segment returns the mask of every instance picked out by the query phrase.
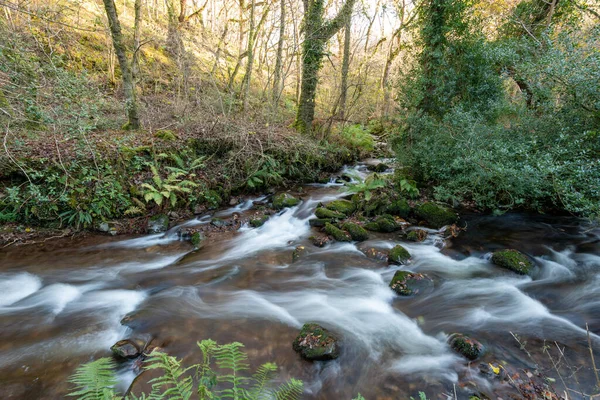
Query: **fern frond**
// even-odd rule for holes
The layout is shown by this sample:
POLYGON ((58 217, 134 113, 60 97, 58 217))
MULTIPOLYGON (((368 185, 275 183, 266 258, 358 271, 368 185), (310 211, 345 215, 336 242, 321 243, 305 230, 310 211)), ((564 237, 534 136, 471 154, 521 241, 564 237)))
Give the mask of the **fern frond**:
POLYGON ((131 206, 126 210, 124 211, 124 215, 135 215, 142 214, 142 209, 136 206, 131 206))
POLYGON ((258 368, 256 372, 252 377, 253 382, 252 387, 247 396, 249 400, 258 400, 265 399, 270 397, 269 393, 265 391, 267 385, 272 378, 274 374, 277 370, 277 365, 273 363, 265 363, 258 368))
POLYGON ((243 384, 249 379, 238 374, 249 369, 247 354, 241 350, 245 346, 237 341, 229 344, 218 346, 214 349, 214 355, 218 368, 225 369, 231 371, 231 373, 218 376, 220 382, 231 384, 231 388, 223 390, 220 393, 223 398, 239 399, 241 394, 243 394, 243 384))
POLYGON ((81 365, 71 377, 68 382, 75 384, 75 391, 68 394, 71 397, 76 397, 80 400, 113 400, 115 396, 113 388, 116 383, 116 378, 114 370, 116 364, 109 358, 99 358, 101 359, 81 365))
POLYGON ((279 387, 274 394, 275 400, 298 400, 302 394, 304 386, 302 381, 292 378, 287 382, 279 387))
POLYGON ((147 361, 146 369, 150 370, 155 369, 159 369, 163 371, 163 376, 155 378, 149 381, 152 385, 153 390, 149 397, 150 400, 166 399, 177 400, 188 400, 192 397, 193 382, 192 378, 189 374, 185 376, 189 369, 183 369, 179 360, 176 358, 160 352, 153 352, 151 356, 147 361))

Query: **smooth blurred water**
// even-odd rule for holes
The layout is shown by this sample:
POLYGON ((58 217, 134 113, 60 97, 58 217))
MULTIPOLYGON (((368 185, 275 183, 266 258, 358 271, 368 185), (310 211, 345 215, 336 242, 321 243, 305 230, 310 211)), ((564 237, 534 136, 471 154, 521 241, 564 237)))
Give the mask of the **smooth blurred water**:
MULTIPOLYGON (((589 324, 593 343, 600 347, 600 231, 575 218, 555 218, 512 214, 499 217, 468 215, 463 218, 468 230, 450 242, 432 229, 424 243, 406 243, 397 234, 374 234, 364 243, 334 243, 323 249, 314 247, 308 238, 318 232, 307 223, 318 203, 343 196, 338 186, 328 184, 307 187, 301 205, 281 211, 257 230, 244 226, 233 237, 211 242, 198 251, 177 239, 176 228, 165 234, 130 238, 93 237, 71 248, 43 249, 11 249, 0 256, 0 391, 5 399, 61 399, 68 390, 67 378, 80 363, 110 354, 109 347, 118 340, 129 337, 151 337, 169 353, 190 361, 198 361, 197 340, 211 338, 221 342, 239 341, 245 344, 253 365, 273 360, 280 366, 279 379, 294 377, 304 380, 307 398, 330 399, 351 399, 359 392, 369 399, 408 398, 423 390, 432 398, 442 398, 468 380, 493 398, 506 389, 478 375, 477 363, 471 363, 452 352, 446 342, 450 333, 465 332, 482 341, 488 350, 482 362, 506 361, 517 368, 530 367, 534 361, 519 347, 510 332, 529 342, 527 349, 535 362, 544 362, 543 341, 560 343, 571 365, 579 366, 578 383, 590 392, 594 385, 584 324, 589 324), (407 269, 431 275, 436 283, 434 289, 411 298, 397 298, 387 285, 398 267, 366 257, 362 250, 372 247, 384 251, 401 242, 414 257, 407 269), (290 346, 303 322, 319 322, 342 337, 341 358, 327 363, 310 363, 299 359, 290 346), (517 248, 535 258, 536 266, 530 278, 519 276, 491 265, 490 252, 505 247, 517 248), (302 258, 292 263, 292 251, 299 245, 306 247, 302 258)), ((251 199, 240 205, 216 214, 220 217, 253 212, 251 199)), ((133 363, 121 366, 121 376, 125 386, 136 375, 133 363)), ((187 222, 184 226, 204 225, 211 220, 207 217, 187 222)), ((365 176, 364 166, 357 166, 351 172, 365 176)), ((458 391, 459 398, 467 398, 467 391, 458 391)))

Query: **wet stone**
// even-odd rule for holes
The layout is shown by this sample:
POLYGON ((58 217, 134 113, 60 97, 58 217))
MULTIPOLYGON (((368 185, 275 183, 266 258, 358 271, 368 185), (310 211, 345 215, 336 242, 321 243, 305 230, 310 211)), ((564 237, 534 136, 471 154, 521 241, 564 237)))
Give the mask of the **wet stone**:
POLYGON ((164 214, 160 214, 150 218, 148 222, 147 229, 148 233, 153 234, 167 232, 169 225, 169 217, 164 214))
POLYGON ((319 325, 314 323, 306 323, 293 343, 293 349, 301 355, 305 359, 311 361, 323 361, 335 359, 339 356, 338 338, 326 329, 319 325))
POLYGON ((426 274, 415 273, 401 270, 396 272, 389 285, 392 290, 401 296, 408 296, 415 295, 423 291, 433 287, 433 281, 426 274))
POLYGON ((118 358, 127 359, 132 359, 137 357, 141 354, 142 350, 139 346, 139 344, 129 339, 119 341, 112 346, 111 345, 111 350, 114 356, 118 358))
POLYGON ((470 360, 475 360, 481 356, 484 352, 484 348, 482 344, 476 340, 471 338, 465 334, 455 333, 449 337, 448 341, 452 349, 456 352, 462 355, 470 360))

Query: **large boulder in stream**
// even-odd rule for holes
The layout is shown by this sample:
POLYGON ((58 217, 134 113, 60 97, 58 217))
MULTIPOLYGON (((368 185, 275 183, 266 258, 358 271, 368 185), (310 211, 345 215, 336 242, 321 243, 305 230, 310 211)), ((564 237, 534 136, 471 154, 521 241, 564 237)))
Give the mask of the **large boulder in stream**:
POLYGON ((147 229, 148 233, 153 234, 167 232, 169 225, 169 217, 164 214, 159 214, 152 217, 148 220, 147 229))
POLYGON ((305 359, 311 361, 323 361, 335 359, 339 356, 338 338, 326 329, 319 325, 314 323, 305 323, 293 343, 293 349, 301 355, 305 359))
POLYGON ((508 249, 494 252, 491 259, 492 263, 500 267, 511 270, 519 274, 528 275, 533 265, 532 264, 528 257, 516 250, 512 249, 508 249))
POLYGON ((347 216, 351 215, 355 210, 356 208, 354 203, 348 200, 339 199, 341 200, 335 200, 325 205, 327 209, 341 213, 347 216))
POLYGON ((293 196, 288 193, 281 193, 274 196, 272 202, 273 208, 277 210, 281 210, 288 207, 293 207, 299 204, 300 200, 293 196))
POLYGON ((349 233, 342 230, 329 223, 325 223, 325 232, 332 237, 337 241, 342 242, 348 242, 352 241, 352 237, 349 233))
POLYGON ((424 241, 427 237, 427 235, 428 235, 426 231, 421 229, 416 229, 409 232, 408 231, 407 237, 406 235, 407 240, 415 242, 420 242, 424 241))
POLYGON ((475 360, 481 356, 484 351, 484 347, 481 343, 476 340, 469 337, 463 334, 455 333, 450 336, 448 342, 451 348, 458 353, 470 360, 475 360))
POLYGON ((409 252, 404 247, 400 245, 395 245, 390 251, 388 255, 388 262, 391 264, 401 265, 406 264, 410 260, 411 256, 409 252))
POLYGON ((422 204, 415 208, 415 213, 418 217, 426 222, 430 226, 436 229, 442 228, 443 226, 455 224, 458 220, 458 215, 450 208, 432 202, 428 202, 422 204))
POLYGON ((396 272, 389 285, 392 290, 397 294, 401 296, 409 296, 417 294, 422 291, 433 287, 433 281, 427 276, 428 275, 401 270, 396 272))

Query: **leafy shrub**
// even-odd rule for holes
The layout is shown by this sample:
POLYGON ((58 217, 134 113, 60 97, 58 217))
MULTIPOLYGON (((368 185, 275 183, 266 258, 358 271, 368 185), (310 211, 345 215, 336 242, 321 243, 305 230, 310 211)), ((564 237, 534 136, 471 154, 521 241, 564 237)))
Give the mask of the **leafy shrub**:
POLYGON ((343 128, 339 135, 343 143, 344 143, 351 148, 359 150, 362 152, 370 152, 374 150, 374 140, 372 136, 367 129, 365 129, 362 125, 350 125, 343 128))

